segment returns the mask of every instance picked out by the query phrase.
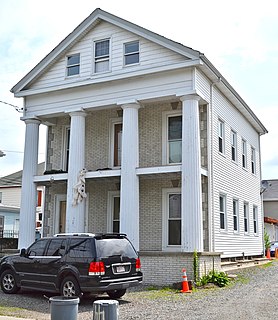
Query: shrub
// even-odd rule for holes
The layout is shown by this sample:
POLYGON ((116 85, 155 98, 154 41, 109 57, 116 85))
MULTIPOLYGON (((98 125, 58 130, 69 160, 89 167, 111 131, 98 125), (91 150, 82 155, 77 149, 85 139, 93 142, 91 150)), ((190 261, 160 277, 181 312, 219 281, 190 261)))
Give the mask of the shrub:
POLYGON ((220 287, 223 287, 229 284, 230 280, 228 276, 225 272, 220 272, 210 271, 208 274, 203 276, 197 284, 198 285, 203 286, 209 283, 212 283, 220 287))

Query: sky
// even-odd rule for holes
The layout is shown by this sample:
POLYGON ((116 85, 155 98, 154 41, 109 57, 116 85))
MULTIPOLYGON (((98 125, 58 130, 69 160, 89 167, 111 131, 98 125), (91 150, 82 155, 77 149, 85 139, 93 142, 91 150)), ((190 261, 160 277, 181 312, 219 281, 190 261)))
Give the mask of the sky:
MULTIPOLYGON (((263 2, 258 0, 197 0, 173 0, 169 1, 149 0, 134 1, 130 0, 47 0, 0 0, 0 100, 20 107, 24 106, 22 98, 15 98, 9 90, 96 8, 100 8, 113 14, 203 53, 229 82, 255 113, 270 133, 261 137, 262 179, 278 179, 278 83, 277 79, 278 63, 278 19, 277 0, 267 0, 263 2)), ((0 103, 0 150, 4 150, 6 157, 0 157, 0 177, 23 169, 25 123, 19 119, 22 115, 9 105, 0 103)), ((40 125, 39 162, 44 161, 45 147, 45 128, 40 125)))

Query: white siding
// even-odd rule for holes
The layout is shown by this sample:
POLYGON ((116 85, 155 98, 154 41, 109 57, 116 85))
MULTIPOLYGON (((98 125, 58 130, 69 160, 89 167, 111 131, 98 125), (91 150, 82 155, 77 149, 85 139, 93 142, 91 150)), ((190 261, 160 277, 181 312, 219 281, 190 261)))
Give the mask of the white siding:
POLYGON ((200 92, 205 100, 209 102, 210 96, 210 82, 208 79, 199 69, 195 68, 195 90, 196 88, 197 92, 200 92))
POLYGON ((27 109, 26 116, 63 113, 78 108, 92 108, 110 105, 114 105, 122 101, 127 101, 133 99, 141 100, 169 96, 173 96, 180 90, 192 90, 192 76, 190 70, 182 69, 183 70, 170 71, 153 75, 135 78, 132 81, 128 80, 115 81, 69 89, 43 94, 30 96, 26 97, 26 107, 27 109))
POLYGON ((46 72, 29 87, 33 89, 64 84, 65 83, 75 82, 77 78, 80 80, 84 80, 92 77, 98 77, 102 75, 92 75, 93 67, 92 63, 93 59, 93 41, 102 39, 111 38, 111 73, 125 69, 125 73, 137 71, 140 69, 145 69, 169 65, 185 61, 185 57, 143 38, 109 23, 107 22, 101 22, 87 34, 76 44, 66 54, 53 64, 51 68, 46 72), (140 64, 132 66, 123 67, 123 49, 124 43, 135 40, 139 40, 140 46, 140 64), (66 56, 74 53, 80 53, 80 74, 78 77, 74 76, 74 77, 65 78, 66 56))
POLYGON ((20 207, 21 195, 21 187, 8 187, 10 188, 1 187, 0 190, 1 193, 2 191, 2 205, 16 207, 20 207))
POLYGON ((213 227, 215 245, 214 250, 217 252, 223 252, 223 257, 234 256, 240 256, 244 252, 245 255, 258 255, 263 253, 261 203, 260 192, 260 176, 259 135, 250 124, 237 110, 219 91, 214 90, 212 112, 212 131, 213 147, 212 151, 213 163, 212 171, 213 191, 212 199, 214 207, 213 218, 214 216, 213 227), (219 196, 220 192, 226 194, 227 212, 227 230, 220 230, 219 215, 219 196), (218 123, 219 117, 225 124, 225 155, 218 153, 218 123), (233 198, 237 198, 239 202, 239 233, 234 233, 233 226, 233 198), (231 158, 231 130, 237 132, 238 163, 233 162, 231 158), (249 234, 244 234, 243 215, 243 205, 244 201, 249 202, 249 223, 250 227, 249 234), (247 142, 247 170, 242 168, 241 157, 241 141, 243 137, 247 142), (256 236, 253 231, 253 205, 258 206, 258 233, 256 236), (256 175, 251 173, 251 145, 256 151, 256 175))

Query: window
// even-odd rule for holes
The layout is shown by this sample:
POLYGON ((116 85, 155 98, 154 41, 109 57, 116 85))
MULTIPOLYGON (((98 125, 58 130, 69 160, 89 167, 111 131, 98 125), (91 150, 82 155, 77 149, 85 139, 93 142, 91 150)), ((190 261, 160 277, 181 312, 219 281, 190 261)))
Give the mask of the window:
POLYGON ((181 194, 170 194, 168 199, 169 203, 168 210, 168 245, 181 245, 181 194))
POLYGON ((236 232, 240 231, 239 230, 239 214, 238 205, 238 201, 237 199, 233 199, 233 230, 236 232))
POLYGON ((3 237, 4 223, 4 216, 0 216, 0 237, 3 237))
POLYGON ((231 131, 231 155, 232 161, 237 161, 237 133, 233 131, 231 131))
POLYGON ((245 140, 243 138, 242 141, 242 166, 243 168, 247 168, 247 144, 245 140))
POLYGON ((115 233, 119 233, 120 231, 120 198, 119 196, 115 196, 114 198, 113 196, 113 209, 112 216, 113 224, 113 228, 112 232, 115 233))
POLYGON ((70 245, 69 252, 69 256, 72 258, 91 258, 92 256, 92 252, 91 239, 86 239, 82 238, 84 239, 72 239, 70 245))
POLYGON ((105 40, 97 41, 94 43, 94 72, 97 73, 109 71, 110 57, 109 59, 110 53, 110 40, 108 39, 105 40))
POLYGON ((37 192, 37 207, 41 207, 42 205, 42 192, 43 191, 39 190, 37 192))
POLYGON ((75 54, 67 57, 67 76, 69 76, 78 75, 80 72, 80 54, 75 54))
POLYGON ((224 154, 224 122, 220 120, 218 122, 218 150, 219 152, 224 154))
POLYGON ((248 233, 249 229, 249 207, 247 202, 244 202, 244 208, 243 206, 244 210, 244 232, 247 233, 248 233))
POLYGON ((2 192, 0 192, 0 203, 2 203, 2 192))
POLYGON ((48 248, 45 255, 48 256, 62 256, 65 254, 66 246, 66 239, 52 239, 54 240, 50 240, 50 242, 48 246, 48 248))
POLYGON ((256 174, 256 162, 255 149, 253 148, 251 148, 251 169, 253 174, 256 174))
POLYGON ((254 234, 257 234, 258 232, 258 210, 257 206, 253 206, 253 228, 254 234))
POLYGON ((220 229, 225 230, 226 228, 226 196, 224 195, 220 195, 219 198, 219 204, 220 220, 220 229))
POLYGON ((139 63, 139 41, 134 41, 136 42, 132 42, 124 44, 124 65, 129 65, 139 63))
POLYGON ((43 256, 44 250, 46 245, 48 241, 48 239, 41 239, 34 243, 28 250, 28 255, 31 256, 43 256))
POLYGON ((167 131, 168 141, 168 162, 169 164, 174 163, 181 163, 182 161, 182 117, 183 116, 180 115, 176 116, 169 116, 167 125, 168 127, 167 131))
POLYGON ((70 142, 70 127, 66 127, 64 130, 63 135, 63 150, 64 148, 62 163, 63 161, 63 169, 66 171, 68 171, 69 154, 70 142))
POLYGON ((121 166, 121 161, 122 143, 122 123, 114 123, 113 126, 113 166, 116 167, 121 166))

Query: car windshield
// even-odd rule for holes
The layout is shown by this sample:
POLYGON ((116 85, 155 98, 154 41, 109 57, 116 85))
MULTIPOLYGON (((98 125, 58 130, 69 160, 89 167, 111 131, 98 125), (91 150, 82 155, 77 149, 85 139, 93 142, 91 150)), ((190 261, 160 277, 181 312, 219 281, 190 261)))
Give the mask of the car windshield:
POLYGON ((118 256, 122 256, 132 258, 137 258, 137 254, 130 242, 126 239, 111 238, 109 239, 96 239, 96 244, 98 255, 98 256, 105 257, 118 256))

